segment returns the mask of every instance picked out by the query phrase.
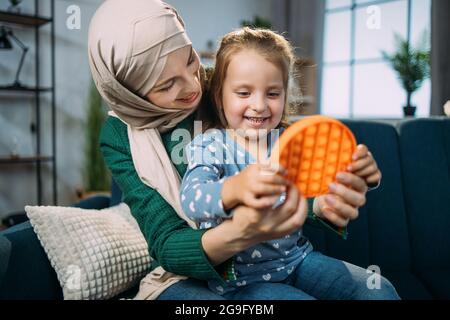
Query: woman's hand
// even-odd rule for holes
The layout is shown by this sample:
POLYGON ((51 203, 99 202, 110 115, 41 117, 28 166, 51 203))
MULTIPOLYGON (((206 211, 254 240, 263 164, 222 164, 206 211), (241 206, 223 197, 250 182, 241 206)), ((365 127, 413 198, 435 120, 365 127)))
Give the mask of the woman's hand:
POLYGON ((376 162, 371 153, 365 145, 358 145, 356 151, 353 156, 354 162, 350 164, 347 168, 348 171, 364 179, 368 185, 378 185, 380 182, 382 176, 376 162))
POLYGON ((241 234, 242 239, 252 240, 256 243, 281 237, 293 232, 301 227, 304 223, 307 217, 307 202, 305 198, 300 195, 298 189, 293 185, 288 187, 287 196, 285 203, 276 209, 258 210, 246 207, 239 207, 234 211, 233 222, 241 234))
POLYGON ((341 227, 346 227, 349 221, 357 219, 359 214, 359 208, 365 204, 366 200, 365 195, 368 189, 367 185, 378 185, 381 179, 381 173, 374 158, 371 153, 365 145, 358 145, 356 151, 351 158, 355 161, 349 165, 347 169, 350 172, 342 172, 337 174, 337 183, 330 184, 329 189, 330 193, 315 198, 313 210, 316 215, 327 220, 336 226, 341 227))
POLYGON ((218 265, 237 253, 242 251, 260 242, 279 238, 291 233, 303 226, 307 216, 307 202, 305 198, 300 196, 296 187, 292 185, 288 187, 287 198, 283 204, 275 209, 258 210, 244 206, 240 206, 235 209, 232 218, 226 220, 216 227, 208 230, 202 237, 202 243, 204 250, 213 265, 218 265))
POLYGON ((366 182, 360 177, 352 173, 346 172, 341 172, 337 174, 337 183, 330 184, 329 189, 329 193, 315 198, 313 210, 315 214, 319 217, 327 220, 331 223, 338 227, 346 227, 350 220, 354 220, 358 218, 359 213, 358 209, 366 203, 366 197, 365 195, 368 189, 366 182))
POLYGON ((256 209, 267 209, 274 205, 282 193, 286 191, 289 183, 284 177, 286 171, 280 166, 271 166, 268 164, 253 164, 248 166, 237 175, 227 178, 224 183, 221 196, 224 208, 229 209, 233 208, 240 204, 256 209))

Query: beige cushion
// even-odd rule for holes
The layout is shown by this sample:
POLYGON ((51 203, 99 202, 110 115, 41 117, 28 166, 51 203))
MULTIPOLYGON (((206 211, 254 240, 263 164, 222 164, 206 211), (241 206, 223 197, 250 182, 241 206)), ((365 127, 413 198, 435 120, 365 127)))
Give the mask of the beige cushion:
POLYGON ((26 206, 25 209, 32 225, 56 273, 62 288, 64 299, 107 299, 113 297, 137 284, 143 276, 147 274, 150 269, 151 258, 149 257, 147 244, 127 205, 123 203, 117 206, 101 210, 92 210, 69 207, 31 206, 26 206))

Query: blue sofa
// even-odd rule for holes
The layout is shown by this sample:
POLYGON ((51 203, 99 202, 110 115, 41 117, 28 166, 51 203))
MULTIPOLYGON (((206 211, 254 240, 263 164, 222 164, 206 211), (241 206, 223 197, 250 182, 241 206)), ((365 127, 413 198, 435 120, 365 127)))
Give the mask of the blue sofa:
MULTIPOLYGON (((379 266, 381 273, 392 282, 403 299, 450 299, 450 208, 446 206, 450 201, 450 119, 415 119, 402 121, 395 125, 381 122, 348 120, 344 121, 355 134, 358 142, 368 145, 375 157, 383 174, 382 187, 367 194, 367 203, 360 211, 360 218, 350 224, 348 240, 343 240, 328 232, 307 226, 304 233, 309 237, 316 249, 326 254, 355 264, 365 268, 372 265, 379 266)), ((0 233, 0 299, 62 299, 62 293, 54 271, 28 221, 0 233)), ((120 192, 114 184, 111 198, 105 197, 90 199, 77 205, 86 208, 102 208, 120 203, 120 192)))

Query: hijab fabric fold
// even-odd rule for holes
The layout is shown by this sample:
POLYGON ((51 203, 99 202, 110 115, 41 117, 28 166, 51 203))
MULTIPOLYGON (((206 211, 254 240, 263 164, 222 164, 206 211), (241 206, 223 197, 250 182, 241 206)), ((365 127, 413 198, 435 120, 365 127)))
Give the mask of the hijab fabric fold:
MULTIPOLYGON (((181 179, 165 149, 160 134, 174 127, 195 111, 163 108, 155 105, 144 98, 153 87, 164 69, 168 54, 192 44, 186 34, 183 21, 174 8, 167 4, 158 0, 106 0, 98 9, 91 21, 88 39, 88 48, 89 62, 93 79, 100 94, 112 110, 110 115, 117 117, 127 125, 128 135, 133 162, 137 173, 144 184, 156 190, 190 226, 196 228, 195 224, 184 214, 179 201, 179 191, 181 179)), ((186 278, 166 272, 159 266, 141 282, 141 298, 154 299, 165 288, 160 285, 170 285, 177 281, 186 278)))

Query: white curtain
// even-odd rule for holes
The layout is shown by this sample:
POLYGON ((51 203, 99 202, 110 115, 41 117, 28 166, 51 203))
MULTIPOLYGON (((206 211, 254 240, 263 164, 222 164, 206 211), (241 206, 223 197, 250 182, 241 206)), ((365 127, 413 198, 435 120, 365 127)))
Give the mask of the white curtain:
POLYGON ((431 68, 432 94, 432 100, 431 115, 437 116, 444 115, 443 106, 450 98, 450 43, 449 39, 450 29, 450 0, 432 0, 432 48, 431 68))

